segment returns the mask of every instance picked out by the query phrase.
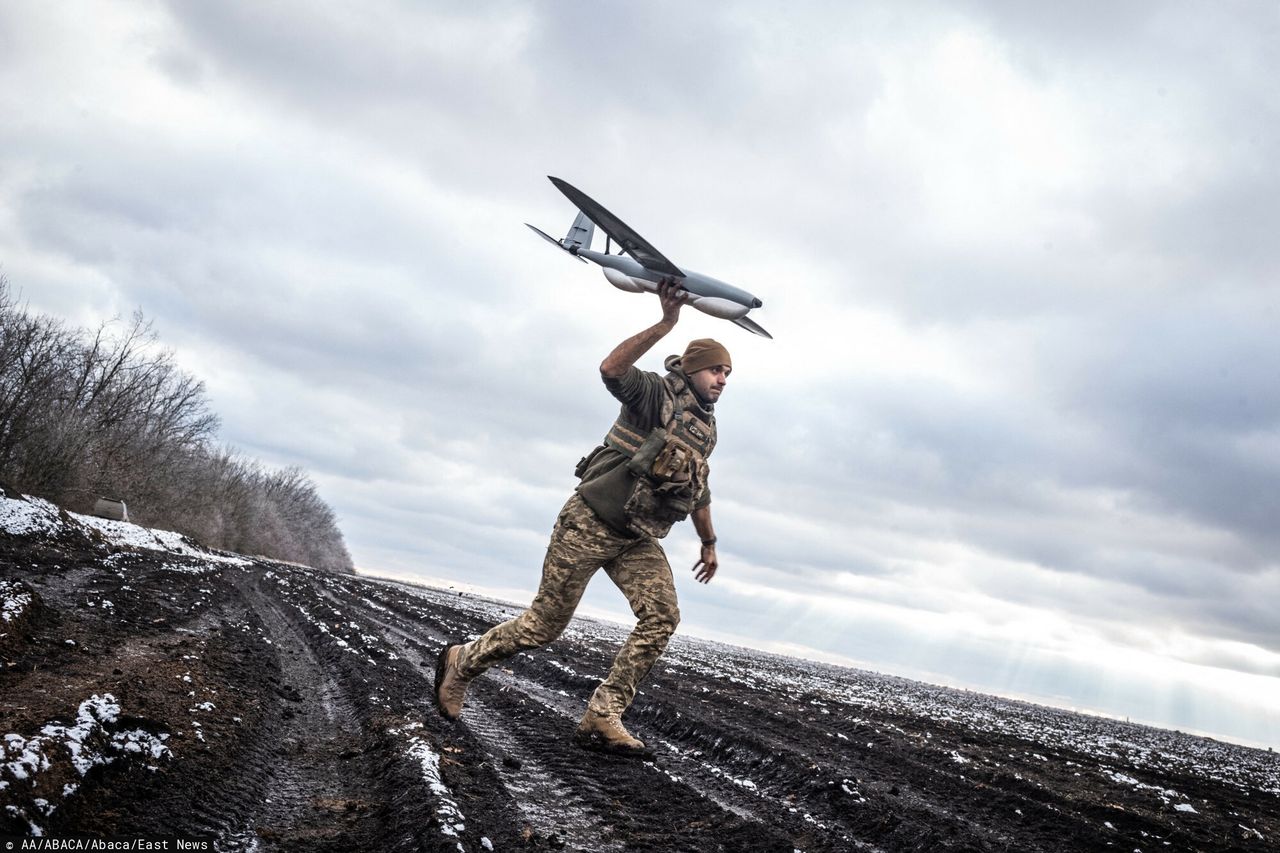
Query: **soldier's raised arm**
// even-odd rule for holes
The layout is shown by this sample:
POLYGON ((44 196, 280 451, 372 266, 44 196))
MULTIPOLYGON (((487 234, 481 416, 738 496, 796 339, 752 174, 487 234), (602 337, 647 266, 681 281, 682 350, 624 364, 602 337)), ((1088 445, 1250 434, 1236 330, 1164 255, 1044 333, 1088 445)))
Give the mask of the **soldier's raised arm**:
POLYGON ((658 294, 662 305, 663 317, 661 321, 620 343, 601 363, 600 370, 603 377, 617 379, 623 377, 632 366, 661 339, 673 329, 678 320, 680 310, 687 298, 687 292, 668 276, 659 283, 658 294))

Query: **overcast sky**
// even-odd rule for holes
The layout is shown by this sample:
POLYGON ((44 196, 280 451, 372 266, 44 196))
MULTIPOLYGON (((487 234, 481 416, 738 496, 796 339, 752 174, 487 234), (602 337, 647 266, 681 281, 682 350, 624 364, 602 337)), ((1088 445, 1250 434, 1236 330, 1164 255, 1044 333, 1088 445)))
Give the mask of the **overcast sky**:
MULTIPOLYGON (((475 585, 527 601, 576 461, 602 438, 616 410, 596 370, 614 344, 659 319, 656 299, 623 293, 524 229, 526 221, 561 236, 575 211, 543 176, 560 175, 603 202, 677 263, 744 287, 766 303, 751 316, 776 336, 772 342, 691 310, 640 366, 653 370, 692 337, 717 336, 733 353, 735 370, 721 403, 712 484, 722 570, 709 587, 691 583, 697 540, 687 524, 667 538, 688 632, 1251 742, 1280 746, 1280 240, 1280 8, 1273 3, 451 4, 307 2, 2 4, 0 13, 0 270, 35 309, 87 326, 141 307, 183 365, 205 381, 225 440, 270 463, 306 466, 335 510, 361 570, 475 585)), ((628 616, 620 593, 600 574, 586 599, 590 611, 628 616)))

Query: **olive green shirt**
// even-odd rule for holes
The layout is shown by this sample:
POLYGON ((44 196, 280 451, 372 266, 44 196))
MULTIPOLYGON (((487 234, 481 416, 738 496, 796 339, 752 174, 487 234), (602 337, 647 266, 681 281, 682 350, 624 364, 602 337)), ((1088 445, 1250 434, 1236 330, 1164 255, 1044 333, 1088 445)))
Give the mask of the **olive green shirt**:
MULTIPOLYGON (((588 465, 577 488, 585 503, 609 526, 625 535, 631 535, 623 509, 635 486, 637 478, 626 466, 629 456, 611 445, 603 444, 591 453, 588 465)), ((604 385, 622 405, 620 418, 634 433, 647 436, 654 427, 665 426, 662 422, 662 406, 668 392, 664 387, 668 380, 655 373, 643 371, 633 366, 620 378, 604 378, 604 385)), ((699 404, 687 409, 706 423, 712 423, 713 405, 699 404)), ((695 510, 711 504, 709 484, 695 502, 695 510)))

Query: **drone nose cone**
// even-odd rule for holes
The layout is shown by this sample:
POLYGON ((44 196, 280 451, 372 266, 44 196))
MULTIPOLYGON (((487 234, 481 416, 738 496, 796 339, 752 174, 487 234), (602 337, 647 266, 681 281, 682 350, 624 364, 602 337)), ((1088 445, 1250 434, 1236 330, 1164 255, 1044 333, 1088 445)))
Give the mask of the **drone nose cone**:
POLYGON ((759 298, 754 298, 751 306, 754 310, 754 308, 761 308, 763 304, 759 298))

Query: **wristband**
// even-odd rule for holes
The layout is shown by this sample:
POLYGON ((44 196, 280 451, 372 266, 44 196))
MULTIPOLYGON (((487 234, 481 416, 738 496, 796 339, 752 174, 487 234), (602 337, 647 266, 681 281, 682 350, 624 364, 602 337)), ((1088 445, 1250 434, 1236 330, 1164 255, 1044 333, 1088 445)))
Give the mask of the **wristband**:
POLYGON ((712 547, 717 543, 717 538, 714 536, 708 539, 702 539, 701 542, 704 547, 712 547))

